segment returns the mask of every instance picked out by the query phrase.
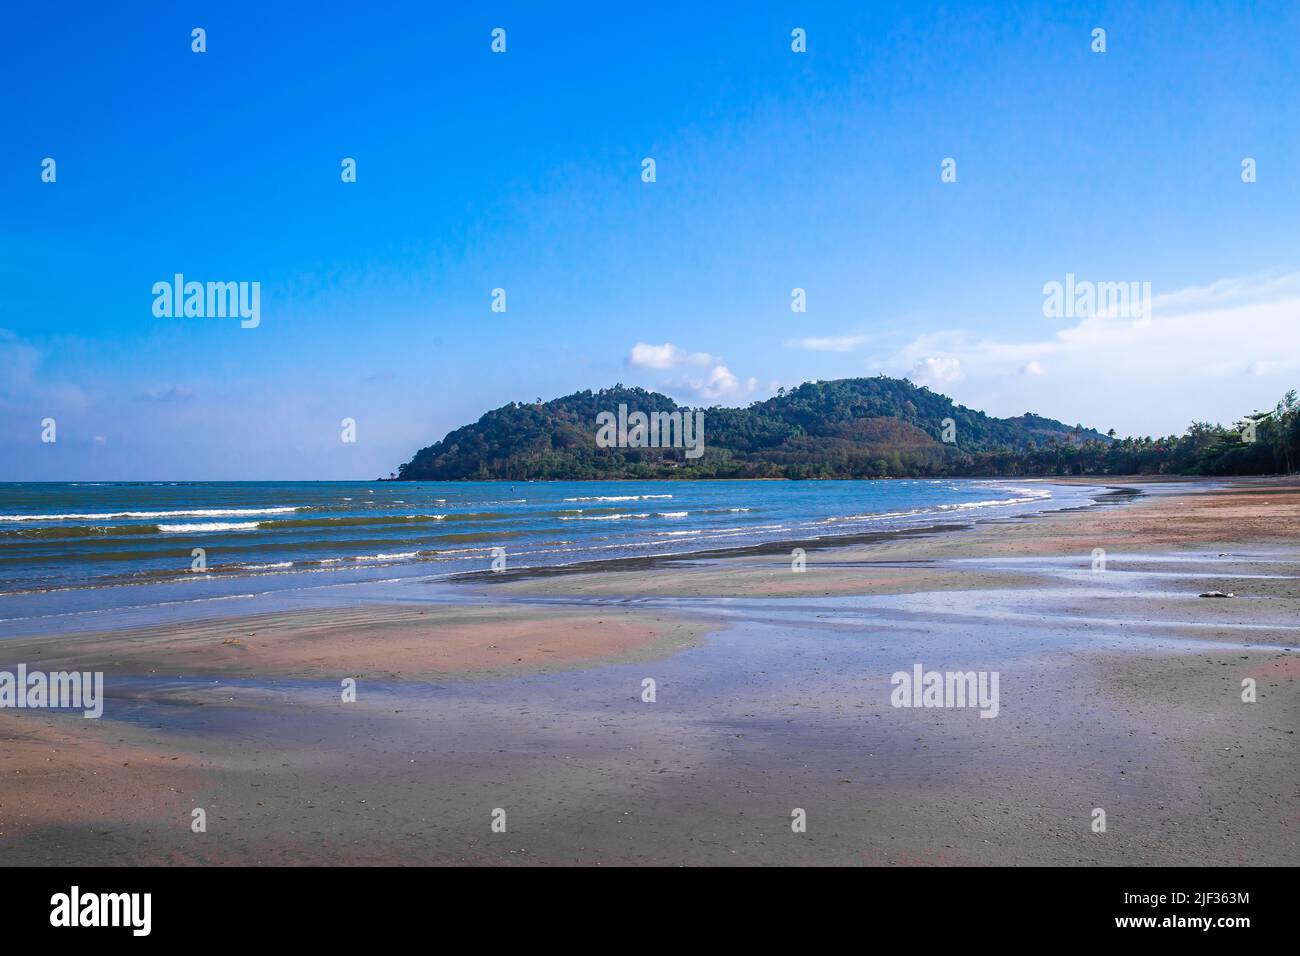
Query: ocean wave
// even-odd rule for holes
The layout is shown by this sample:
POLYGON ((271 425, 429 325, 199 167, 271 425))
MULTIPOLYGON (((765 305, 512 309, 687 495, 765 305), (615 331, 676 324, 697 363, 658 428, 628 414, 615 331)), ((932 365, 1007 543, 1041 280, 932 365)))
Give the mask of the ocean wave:
POLYGON ((602 501, 611 502, 641 500, 662 499, 669 499, 674 496, 671 494, 654 494, 652 495, 601 496, 573 497, 562 499, 566 502, 595 501, 602 501))
POLYGON ((820 520, 818 524, 827 524, 851 521, 879 520, 888 518, 909 517, 921 515, 1027 503, 1052 498, 1050 492, 1041 492, 1031 489, 1025 489, 1026 495, 1019 497, 934 505, 903 511, 828 517, 820 520))
POLYGON ((200 522, 198 523, 174 524, 160 524, 156 526, 160 533, 188 533, 256 530, 260 527, 260 522, 200 522))
POLYGON ((16 514, 0 515, 0 521, 22 522, 33 521, 102 520, 119 519, 152 519, 182 517, 236 517, 250 515, 262 515, 292 513, 301 509, 297 506, 285 506, 283 507, 251 508, 229 508, 153 511, 135 511, 92 513, 78 513, 27 515, 16 514))
POLYGON ((830 517, 818 520, 817 524, 829 524, 852 521, 877 520, 900 517, 908 517, 926 513, 926 509, 916 509, 908 511, 860 514, 830 517))
POLYGON ((942 511, 967 510, 976 508, 1025 503, 1040 500, 1051 497, 1050 493, 1041 493, 1021 497, 941 505, 935 510, 942 511))
POLYGON ((742 526, 732 527, 713 527, 688 530, 655 532, 654 537, 676 537, 704 535, 710 538, 726 538, 752 535, 759 533, 777 532, 790 530, 790 526, 778 524, 746 527, 742 526))
POLYGON ((375 525, 440 521, 445 520, 450 516, 443 514, 394 515, 375 514, 366 516, 351 516, 280 519, 258 522, 260 530, 272 530, 306 528, 333 528, 375 525))
POLYGON ((648 519, 653 517, 672 518, 683 518, 689 515, 690 511, 681 511, 679 512, 638 513, 618 513, 602 515, 586 515, 572 516, 560 515, 558 520, 565 521, 604 521, 628 519, 648 519))
POLYGON ((619 520, 631 518, 645 519, 650 517, 650 513, 614 513, 616 514, 602 515, 561 516, 559 520, 566 521, 602 521, 619 520))
POLYGON ((450 516, 443 514, 404 515, 381 515, 357 517, 311 517, 241 522, 148 523, 125 525, 50 525, 0 530, 0 539, 51 539, 129 536, 198 531, 212 532, 257 530, 266 531, 289 531, 303 529, 324 529, 395 525, 444 521, 450 516))
POLYGON ((123 535, 149 535, 156 534, 158 530, 157 525, 151 524, 100 526, 72 525, 48 525, 40 527, 20 528, 0 530, 0 540, 15 539, 53 540, 98 537, 111 537, 123 535))

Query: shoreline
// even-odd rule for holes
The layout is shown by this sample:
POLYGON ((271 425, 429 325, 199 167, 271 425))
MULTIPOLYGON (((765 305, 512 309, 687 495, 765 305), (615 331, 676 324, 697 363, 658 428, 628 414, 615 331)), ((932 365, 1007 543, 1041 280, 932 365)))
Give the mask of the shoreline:
POLYGON ((1115 488, 1100 497, 1091 504, 1038 511, 1010 517, 975 517, 968 522, 914 526, 871 532, 786 538, 733 547, 615 558, 583 560, 567 564, 532 566, 493 572, 489 569, 454 573, 448 577, 453 581, 506 583, 521 580, 605 571, 636 571, 668 566, 685 561, 724 560, 728 558, 754 557, 787 553, 796 548, 806 551, 827 551, 879 544, 911 537, 949 534, 972 530, 985 522, 1032 521, 1060 512, 1079 511, 1121 503, 1141 496, 1143 491, 1127 488, 1115 488))
MULTIPOLYGON (((596 570, 633 570, 671 565, 676 562, 789 552, 793 547, 815 552, 889 540, 893 537, 963 531, 987 521, 1028 519, 1075 507, 1048 498, 1040 502, 1026 501, 1010 506, 1021 509, 1009 514, 986 514, 979 509, 944 511, 942 507, 923 508, 916 514, 883 514, 878 516, 893 523, 873 530, 808 534, 787 527, 781 537, 751 541, 746 544, 693 547, 694 539, 678 537, 682 550, 627 553, 612 557, 583 556, 567 563, 515 565, 497 573, 483 567, 438 569, 440 561, 424 558, 387 564, 349 563, 323 567, 318 559, 289 562, 300 566, 252 573, 212 569, 201 576, 175 570, 157 578, 68 585, 6 592, 0 596, 21 603, 49 594, 69 595, 100 593, 109 596, 106 606, 0 617, 0 648, 4 641, 94 630, 94 618, 112 616, 138 620, 110 625, 112 629, 136 628, 155 623, 178 623, 215 615, 226 609, 217 602, 246 602, 271 605, 270 611, 257 607, 241 613, 250 616, 285 609, 309 593, 317 595, 316 607, 384 598, 332 598, 336 590, 357 588, 378 593, 382 583, 448 582, 455 585, 468 581, 511 581, 524 577, 561 575, 596 570), (91 627, 22 631, 22 621, 52 622, 58 619, 92 621, 91 627), (151 588, 156 596, 141 603, 115 603, 113 597, 151 588), (188 585, 197 588, 220 587, 191 598, 169 588, 188 585)), ((630 552, 642 547, 670 547, 669 540, 625 545, 630 552)), ((1135 492, 1117 487, 1097 496, 1103 500, 1135 492)), ((510 535, 486 540, 507 541, 510 535)), ((992 508, 1009 506, 983 503, 992 508)))
POLYGON ((1120 504, 980 521, 809 549, 806 571, 793 574, 787 545, 614 568, 589 565, 560 573, 413 583, 391 591, 393 600, 0 642, 0 659, 46 668, 103 669, 108 700, 99 721, 62 713, 0 710, 0 838, 15 863, 584 864, 1284 864, 1300 863, 1300 776, 1294 761, 1300 641, 1300 483, 1211 481, 1113 497, 1120 504), (963 710, 893 708, 890 674, 914 667, 1001 672, 1001 712, 993 721, 963 710), (512 814, 509 836, 493 835, 486 824, 494 806, 512 814), (1091 808, 1105 807, 1112 825, 1104 836, 1089 830, 1091 808), (790 807, 808 809, 808 833, 790 834, 790 807), (209 834, 188 831, 190 809, 208 810, 209 834), (357 701, 340 701, 340 682, 357 679, 357 701), (1258 703, 1239 700, 1244 679, 1258 683, 1258 703), (1198 598, 1210 589, 1237 594, 1231 601, 1198 598), (1104 574, 1093 569, 1095 548, 1105 550, 1104 574), (647 678, 658 688, 655 703, 643 700, 647 678))

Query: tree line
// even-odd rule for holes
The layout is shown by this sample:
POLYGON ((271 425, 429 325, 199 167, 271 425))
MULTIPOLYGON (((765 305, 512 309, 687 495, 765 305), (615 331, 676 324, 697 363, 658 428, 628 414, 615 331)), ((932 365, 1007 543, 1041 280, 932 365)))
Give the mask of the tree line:
POLYGON ((594 392, 587 390, 547 402, 510 402, 416 453, 393 477, 402 480, 519 480, 771 478, 802 479, 973 476, 1154 475, 1252 475, 1293 472, 1300 463, 1300 407, 1293 389, 1270 412, 1256 412, 1229 426, 1195 421, 1182 436, 1124 438, 1032 414, 1000 419, 955 403, 949 398, 903 379, 880 376, 803 384, 743 408, 713 407, 704 410, 704 454, 688 460, 681 449, 597 447, 596 416, 624 405, 641 413, 686 411, 664 394, 618 385, 594 392))

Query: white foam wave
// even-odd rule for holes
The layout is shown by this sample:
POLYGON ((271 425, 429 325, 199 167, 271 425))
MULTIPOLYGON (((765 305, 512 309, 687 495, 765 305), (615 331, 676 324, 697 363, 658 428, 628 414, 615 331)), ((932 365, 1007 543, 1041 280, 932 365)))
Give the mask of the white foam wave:
POLYGON ((941 513, 1026 503, 1051 498, 1050 492, 1042 492, 1032 489, 1024 489, 1025 494, 1020 497, 945 504, 914 509, 906 511, 840 516, 821 519, 818 524, 829 524, 850 521, 878 520, 899 517, 908 517, 937 512, 941 513))
POLYGON ((561 516, 559 520, 566 521, 578 520, 585 521, 602 521, 619 520, 631 518, 635 518, 644 519, 652 516, 648 513, 618 513, 610 515, 570 516, 561 516))
POLYGON ((655 494, 651 495, 604 496, 573 497, 562 499, 566 502, 595 501, 612 502, 640 500, 663 499, 669 499, 674 496, 670 494, 655 494))
POLYGON ((198 523, 172 524, 158 524, 158 530, 162 533, 187 533, 256 530, 259 526, 259 522, 200 522, 198 523))
POLYGON ((135 511, 92 513, 76 513, 33 515, 0 515, 0 521, 46 521, 128 519, 152 519, 182 517, 235 517, 249 515, 266 515, 292 513, 301 509, 296 506, 252 508, 226 508, 158 511, 135 511))

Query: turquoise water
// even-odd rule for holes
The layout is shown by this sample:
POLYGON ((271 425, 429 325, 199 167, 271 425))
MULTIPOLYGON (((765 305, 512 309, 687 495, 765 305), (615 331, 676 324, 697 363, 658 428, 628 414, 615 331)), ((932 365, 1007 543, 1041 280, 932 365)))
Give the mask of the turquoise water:
POLYGON ((509 568, 654 554, 683 553, 765 542, 886 530, 964 518, 1017 514, 1084 503, 1095 490, 1028 482, 965 479, 820 482, 547 482, 401 483, 361 482, 0 484, 0 624, 18 620, 123 605, 159 604, 334 582, 348 583, 488 569, 499 547, 509 568), (195 549, 203 549, 202 564, 196 567, 195 549))

